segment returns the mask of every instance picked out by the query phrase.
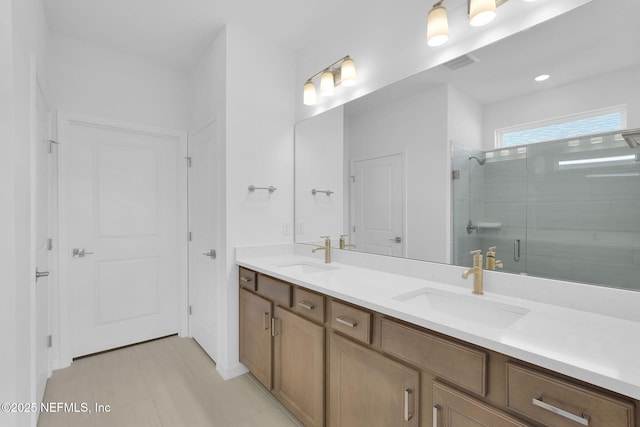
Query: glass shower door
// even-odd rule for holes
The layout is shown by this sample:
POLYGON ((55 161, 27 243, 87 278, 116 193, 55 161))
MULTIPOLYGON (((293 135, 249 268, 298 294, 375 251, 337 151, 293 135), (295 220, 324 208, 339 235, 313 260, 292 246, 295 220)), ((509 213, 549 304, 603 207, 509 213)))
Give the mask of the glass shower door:
POLYGON ((629 288, 639 288, 638 276, 640 269, 640 225, 636 215, 640 210, 640 181, 639 150, 630 148, 619 135, 611 133, 601 135, 534 145, 529 147, 529 159, 527 167, 529 198, 527 212, 528 246, 528 271, 531 275, 629 288))
POLYGON ((504 267, 499 271, 522 274, 527 272, 527 184, 527 147, 512 147, 486 152, 486 160, 483 166, 483 208, 482 213, 477 219, 477 232, 481 242, 483 253, 486 253, 489 247, 496 247, 496 259, 502 260, 504 267))

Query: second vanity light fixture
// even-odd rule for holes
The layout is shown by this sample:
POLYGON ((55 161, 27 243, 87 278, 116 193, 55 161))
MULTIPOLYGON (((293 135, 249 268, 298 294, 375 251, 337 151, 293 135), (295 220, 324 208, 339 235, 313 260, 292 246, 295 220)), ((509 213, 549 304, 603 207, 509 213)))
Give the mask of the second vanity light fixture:
POLYGON ((336 86, 342 85, 346 87, 355 85, 357 81, 355 66, 354 61, 347 55, 309 78, 304 85, 304 96, 303 101, 305 105, 315 105, 317 102, 316 84, 312 81, 319 76, 320 78, 320 96, 329 96, 334 95, 336 86))
MULTIPOLYGON (((443 4, 448 0, 441 0, 434 4, 427 17, 427 45, 434 47, 439 46, 445 43, 449 38, 449 30, 447 12, 443 4)), ((496 15, 496 8, 508 0, 467 0, 467 9, 471 25, 476 27, 485 25, 492 21, 496 15)))

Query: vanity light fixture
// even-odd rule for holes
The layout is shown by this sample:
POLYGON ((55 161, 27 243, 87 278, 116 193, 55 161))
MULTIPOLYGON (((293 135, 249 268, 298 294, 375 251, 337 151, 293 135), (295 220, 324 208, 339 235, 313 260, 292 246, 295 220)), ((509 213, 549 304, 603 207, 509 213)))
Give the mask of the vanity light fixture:
MULTIPOLYGON (((427 44, 433 47, 442 45, 448 40, 449 36, 448 18, 446 10, 443 4, 448 0, 441 0, 434 4, 427 17, 427 44)), ((476 27, 485 25, 492 21, 496 15, 496 8, 508 0, 467 0, 467 8, 470 24, 476 27)))
POLYGON ((316 85, 313 80, 320 76, 320 96, 331 96, 335 94, 335 88, 340 85, 347 87, 354 86, 357 82, 357 76, 354 61, 347 55, 309 78, 304 85, 303 99, 304 105, 315 105, 317 101, 316 85))

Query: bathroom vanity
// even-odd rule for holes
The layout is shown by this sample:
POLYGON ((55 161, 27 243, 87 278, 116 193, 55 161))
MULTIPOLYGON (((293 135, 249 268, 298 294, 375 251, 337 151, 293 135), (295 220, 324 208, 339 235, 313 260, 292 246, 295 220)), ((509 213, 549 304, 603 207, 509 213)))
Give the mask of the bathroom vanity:
POLYGON ((240 360, 305 426, 484 426, 631 427, 640 424, 640 368, 621 360, 640 355, 637 343, 630 343, 623 337, 640 336, 639 323, 489 293, 476 297, 469 289, 343 264, 324 264, 320 260, 298 255, 257 256, 240 254, 235 261, 239 264, 240 321, 240 360), (582 345, 583 353, 574 351, 582 345))

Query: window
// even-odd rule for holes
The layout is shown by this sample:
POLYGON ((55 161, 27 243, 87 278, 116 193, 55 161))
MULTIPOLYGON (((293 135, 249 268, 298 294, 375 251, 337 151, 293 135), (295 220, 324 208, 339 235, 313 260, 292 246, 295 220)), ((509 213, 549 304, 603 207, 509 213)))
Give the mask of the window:
POLYGON ((496 130, 496 147, 508 147, 580 136, 624 129, 626 125, 626 106, 618 106, 610 108, 539 122, 496 130))

